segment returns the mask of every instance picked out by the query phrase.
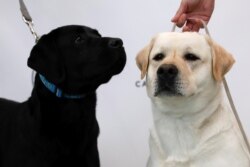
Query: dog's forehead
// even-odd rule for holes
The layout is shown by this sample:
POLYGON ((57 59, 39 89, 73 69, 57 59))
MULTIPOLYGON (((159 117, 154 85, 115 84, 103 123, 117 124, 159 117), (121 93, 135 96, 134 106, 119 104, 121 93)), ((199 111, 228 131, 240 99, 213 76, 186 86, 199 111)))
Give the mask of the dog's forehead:
POLYGON ((178 32, 164 32, 166 33, 161 33, 156 36, 155 39, 155 46, 165 47, 174 49, 177 48, 181 49, 179 48, 191 47, 198 48, 207 47, 208 45, 208 44, 204 36, 205 35, 201 35, 195 32, 186 32, 182 33, 178 32))
POLYGON ((89 27, 80 25, 69 25, 67 26, 60 27, 52 31, 51 33, 55 33, 58 34, 59 37, 69 36, 71 35, 75 36, 76 35, 81 35, 79 34, 91 37, 101 37, 101 36, 97 30, 95 29, 93 29, 89 27))

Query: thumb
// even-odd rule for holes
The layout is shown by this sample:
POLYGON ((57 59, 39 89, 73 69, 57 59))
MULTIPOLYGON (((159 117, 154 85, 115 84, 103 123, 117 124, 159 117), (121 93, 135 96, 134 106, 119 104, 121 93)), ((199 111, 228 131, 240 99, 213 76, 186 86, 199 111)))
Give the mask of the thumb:
POLYGON ((182 1, 178 10, 177 11, 175 15, 171 20, 171 21, 176 23, 177 21, 178 23, 179 17, 180 19, 181 15, 185 13, 187 9, 187 6, 185 2, 183 1, 182 1))

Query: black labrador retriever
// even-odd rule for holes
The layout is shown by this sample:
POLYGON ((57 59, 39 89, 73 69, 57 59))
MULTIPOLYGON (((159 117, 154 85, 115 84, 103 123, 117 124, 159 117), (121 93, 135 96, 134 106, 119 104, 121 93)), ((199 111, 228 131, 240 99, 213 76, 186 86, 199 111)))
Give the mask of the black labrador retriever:
POLYGON ((27 101, 20 103, 4 99, 0 99, 0 167, 100 167, 97 143, 97 139, 99 131, 95 110, 96 104, 96 90, 100 85, 109 81, 113 75, 120 73, 124 68, 126 60, 126 55, 123 46, 122 40, 115 38, 102 37, 97 31, 88 27, 75 25, 71 25, 58 28, 41 37, 37 44, 32 49, 27 65, 37 72, 34 86, 31 97, 27 101))

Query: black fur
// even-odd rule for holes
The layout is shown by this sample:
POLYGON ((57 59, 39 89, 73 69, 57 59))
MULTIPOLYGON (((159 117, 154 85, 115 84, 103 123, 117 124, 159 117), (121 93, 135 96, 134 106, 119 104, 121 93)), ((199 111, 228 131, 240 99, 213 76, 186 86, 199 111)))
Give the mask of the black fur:
POLYGON ((36 77, 34 86, 31 97, 25 102, 20 103, 4 99, 0 99, 0 167, 99 167, 99 158, 97 144, 97 139, 99 131, 95 110, 96 104, 96 90, 98 86, 109 81, 113 75, 120 73, 124 68, 126 60, 125 52, 120 39, 103 37, 95 30, 87 27, 73 25, 58 28, 43 36, 34 47, 28 60, 28 65, 38 73, 36 77), (57 97, 44 86, 39 77, 38 74, 42 74, 49 81, 54 84, 68 94, 77 95, 84 95, 84 97, 79 99, 70 99, 57 97))

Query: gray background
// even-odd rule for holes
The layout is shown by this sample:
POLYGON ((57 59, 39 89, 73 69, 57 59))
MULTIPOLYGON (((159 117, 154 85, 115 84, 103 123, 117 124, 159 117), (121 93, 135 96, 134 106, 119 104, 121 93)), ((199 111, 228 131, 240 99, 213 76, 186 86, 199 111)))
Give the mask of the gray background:
MULTIPOLYGON (((103 85, 98 89, 98 97, 97 114, 101 130, 99 141, 99 147, 102 167, 136 167, 145 166, 149 152, 148 143, 149 128, 152 124, 151 119, 150 103, 146 95, 145 88, 135 88, 135 81, 139 79, 140 74, 135 64, 135 58, 136 54, 150 39, 155 34, 159 32, 171 30, 172 24, 170 20, 178 8, 180 0, 68 0, 25 0, 27 6, 35 22, 35 28, 39 35, 44 34, 57 27, 70 24, 83 24, 98 29, 103 36, 110 36, 122 38, 126 48, 128 60, 126 67, 122 74, 113 78, 109 84, 103 85)), ((250 108, 249 98, 250 92, 250 79, 249 74, 250 46, 249 42, 250 34, 250 23, 249 19, 250 15, 250 1, 246 0, 217 0, 215 10, 212 18, 209 24, 210 31, 214 39, 234 55, 237 62, 227 76, 228 81, 241 119, 248 134, 250 133, 250 120, 249 122, 250 108)), ((25 24, 23 23, 19 9, 18 0, 0 0, 0 97, 4 97, 20 101, 26 100, 30 95, 32 87, 31 82, 31 70, 25 65, 31 49, 34 44, 34 40, 25 24)))

